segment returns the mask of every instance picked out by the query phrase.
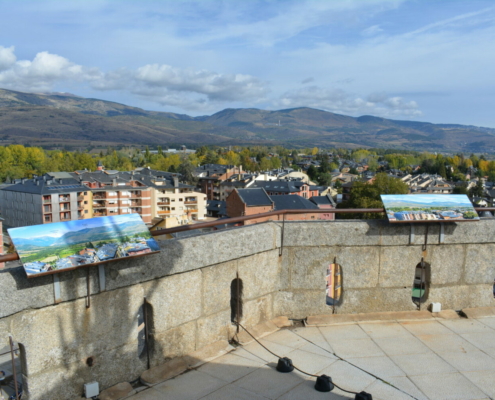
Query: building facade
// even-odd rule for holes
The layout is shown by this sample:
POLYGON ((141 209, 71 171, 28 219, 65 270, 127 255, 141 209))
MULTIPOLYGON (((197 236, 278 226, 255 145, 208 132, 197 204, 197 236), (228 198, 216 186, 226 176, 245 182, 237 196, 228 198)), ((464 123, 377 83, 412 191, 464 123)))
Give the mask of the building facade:
POLYGON ((66 173, 57 173, 56 177, 49 174, 31 179, 19 179, 13 184, 0 190, 0 210, 7 226, 16 227, 91 218, 90 190, 85 186, 66 173))

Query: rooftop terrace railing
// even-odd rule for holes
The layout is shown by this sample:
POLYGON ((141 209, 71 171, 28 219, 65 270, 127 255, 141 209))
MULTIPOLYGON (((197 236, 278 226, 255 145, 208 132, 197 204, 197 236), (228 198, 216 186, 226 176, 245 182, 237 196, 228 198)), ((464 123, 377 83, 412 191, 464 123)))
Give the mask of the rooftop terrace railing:
MULTIPOLYGON (((265 222, 272 221, 285 221, 285 215, 310 214, 351 214, 374 213, 385 213, 385 208, 365 208, 361 209, 322 209, 300 210, 277 210, 253 215, 228 218, 205 222, 179 226, 170 228, 152 231, 150 232, 152 236, 159 236, 182 232, 198 230, 206 228, 211 228, 223 225, 230 225, 252 220, 268 218, 265 222), (277 219, 270 220, 270 217, 277 217, 277 219)), ((19 255, 16 253, 10 253, 12 254, 0 255, 0 263, 19 260, 19 255)), ((473 208, 478 212, 488 211, 495 212, 495 207, 477 207, 473 208)), ((456 222, 455 220, 451 221, 436 221, 408 221, 405 223, 421 223, 444 222, 456 222)), ((333 222, 334 220, 328 221, 333 222)))

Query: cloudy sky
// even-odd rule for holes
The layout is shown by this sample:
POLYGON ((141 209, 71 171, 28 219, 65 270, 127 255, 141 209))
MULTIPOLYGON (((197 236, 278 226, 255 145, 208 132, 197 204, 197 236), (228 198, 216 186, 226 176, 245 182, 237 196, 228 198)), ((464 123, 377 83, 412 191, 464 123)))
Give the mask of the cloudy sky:
POLYGON ((265 0, 136 1, 112 0, 58 1, 0 0, 0 87, 31 92, 67 92, 82 96, 110 100, 150 110, 167 111, 197 115, 211 114, 226 108, 253 107, 265 109, 278 109, 306 106, 354 116, 368 114, 392 118, 495 127, 495 5, 493 1, 461 0, 265 0))

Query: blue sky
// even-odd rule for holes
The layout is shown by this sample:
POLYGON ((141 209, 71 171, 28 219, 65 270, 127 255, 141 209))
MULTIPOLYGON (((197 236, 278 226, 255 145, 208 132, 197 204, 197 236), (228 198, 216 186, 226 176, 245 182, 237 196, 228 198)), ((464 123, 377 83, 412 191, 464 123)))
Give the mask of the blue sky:
POLYGON ((493 1, 462 0, 327 0, 313 1, 271 0, 231 1, 227 0, 173 1, 99 1, 0 0, 0 87, 33 92, 67 92, 82 96, 110 100, 151 110, 168 111, 196 115, 211 114, 226 108, 250 107, 276 109, 306 106, 354 116, 369 114, 391 118, 495 127, 494 99, 495 77, 495 5, 493 1))

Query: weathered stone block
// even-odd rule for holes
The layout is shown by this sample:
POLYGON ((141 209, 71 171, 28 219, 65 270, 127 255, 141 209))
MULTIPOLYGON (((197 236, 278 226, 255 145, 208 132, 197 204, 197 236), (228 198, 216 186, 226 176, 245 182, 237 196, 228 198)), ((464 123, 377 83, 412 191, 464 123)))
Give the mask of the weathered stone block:
POLYGON ((318 289, 324 290, 326 286, 325 279, 327 267, 333 262, 334 254, 336 248, 331 248, 321 247, 317 248, 313 247, 308 248, 298 247, 296 248, 292 248, 292 254, 291 289, 307 289, 311 290, 318 289))
POLYGON ((25 346, 26 354, 28 361, 28 369, 26 373, 30 374, 49 369, 62 363, 72 363, 90 356, 100 354, 115 348, 137 340, 137 311, 142 300, 142 290, 140 286, 134 286, 114 292, 106 292, 92 298, 91 308, 86 308, 85 300, 81 299, 74 302, 61 304, 39 310, 33 310, 15 315, 13 319, 13 332, 14 338, 25 346), (43 357, 38 356, 43 353, 43 357))
MULTIPOLYGON (((224 310, 230 309, 231 287, 231 283, 236 277, 238 261, 235 260, 201 269, 203 277, 202 282, 203 289, 202 298, 203 315, 209 315, 224 310)), ((256 254, 247 258, 247 259, 258 258, 256 254)))
POLYGON ((130 383, 128 382, 122 382, 102 391, 99 396, 99 400, 118 400, 126 397, 133 393, 134 391, 130 383))
POLYGON ((326 300, 325 289, 318 291, 308 291, 310 290, 293 292, 285 291, 277 292, 273 294, 273 302, 274 314, 275 316, 282 315, 295 319, 302 319, 312 315, 332 313, 332 308, 326 305, 326 300))
POLYGON ((168 361, 163 364, 149 369, 143 372, 141 376, 141 381, 145 384, 151 386, 172 378, 179 375, 188 369, 188 365, 185 358, 181 357, 168 361))
POLYGON ((378 285, 379 267, 379 256, 380 248, 376 246, 370 247, 332 247, 330 253, 330 263, 336 256, 337 262, 341 267, 343 282, 343 286, 344 290, 354 288, 363 288, 374 287, 378 285))
POLYGON ((202 274, 200 270, 196 270, 188 273, 175 275, 148 282, 142 284, 147 300, 153 308, 153 313, 154 325, 157 332, 162 332, 198 318, 201 314, 201 302, 202 274))
POLYGON ((198 319, 197 324, 197 350, 211 343, 222 340, 229 340, 233 335, 235 331, 235 326, 231 323, 230 316, 231 316, 230 311, 225 311, 198 319))
POLYGON ((164 332, 155 332, 153 339, 152 365, 154 366, 162 364, 165 360, 184 355, 194 352, 196 349, 196 321, 192 321, 182 325, 168 330, 164 332))
POLYGON ((273 318, 272 303, 272 299, 271 294, 267 296, 261 297, 256 299, 244 302, 243 307, 243 317, 241 321, 243 325, 251 326, 256 325, 262 322, 270 320, 273 318))
POLYGON ((453 223, 444 223, 444 244, 465 243, 493 243, 495 236, 495 225, 493 220, 480 220, 480 221, 453 223))
POLYGON ((385 289, 377 288, 369 288, 371 289, 345 290, 342 299, 342 304, 335 309, 338 314, 379 312, 390 311, 406 311, 415 310, 416 306, 412 302, 410 288, 389 288, 385 289))
POLYGON ((273 250, 242 258, 238 260, 239 275, 243 283, 243 299, 249 299, 256 298, 280 289, 281 288, 287 286, 287 274, 282 273, 282 262, 278 250, 273 250))
POLYGON ((83 360, 72 363, 63 363, 34 374, 28 374, 25 381, 26 382, 30 400, 43 400, 47 399, 56 400, 62 400, 74 398, 82 395, 84 390, 84 383, 98 381, 100 385, 100 389, 104 389, 113 385, 117 382, 134 380, 138 378, 141 372, 146 366, 138 360, 136 360, 135 345, 128 345, 103 353, 96 358, 95 363, 92 367, 88 367, 83 360))
MULTIPOLYGON (((379 286, 384 288, 399 287, 411 287, 413 283, 415 270, 416 265, 421 261, 421 247, 417 246, 403 246, 397 247, 395 246, 381 247, 380 262, 379 286)), ((348 276, 346 282, 350 279, 348 276)))
POLYGON ((456 285, 444 287, 436 287, 430 288, 428 303, 433 302, 441 302, 442 308, 458 310, 470 307, 474 304, 478 307, 493 306, 493 290, 492 285, 484 284, 482 285, 456 285))
POLYGON ((495 244, 473 244, 465 246, 467 247, 465 266, 465 282, 469 284, 480 284, 493 282, 495 278, 495 266, 494 262, 495 248, 495 244))
POLYGON ((303 223, 297 222, 285 223, 284 242, 284 246, 311 246, 336 246, 340 245, 353 246, 368 246, 380 244, 380 225, 374 221, 348 220, 337 220, 333 221, 323 221, 303 223))
POLYGON ((434 285, 440 285, 456 283, 460 283, 464 271, 465 253, 465 245, 449 245, 442 244, 428 247, 429 255, 431 262, 431 283, 434 285))
POLYGON ((25 270, 21 267, 4 270, 0 270, 0 291, 3 295, 0 304, 0 318, 14 314, 25 309, 42 307, 54 303, 53 288, 53 277, 48 276, 27 280, 25 270))

